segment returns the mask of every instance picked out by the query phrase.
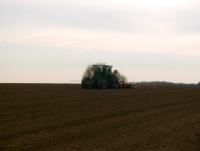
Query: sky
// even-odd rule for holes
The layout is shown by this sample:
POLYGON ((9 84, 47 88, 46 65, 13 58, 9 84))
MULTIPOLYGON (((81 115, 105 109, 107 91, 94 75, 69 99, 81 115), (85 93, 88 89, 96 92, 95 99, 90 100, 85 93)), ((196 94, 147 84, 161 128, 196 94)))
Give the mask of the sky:
POLYGON ((81 81, 83 73, 88 65, 102 62, 112 66, 122 74, 126 76, 129 82, 152 81, 161 81, 189 83, 198 83, 200 80, 200 0, 139 0, 115 0, 99 1, 95 0, 91 1, 65 0, 50 1, 38 0, 0 0, 0 83, 68 83, 74 81, 81 81))

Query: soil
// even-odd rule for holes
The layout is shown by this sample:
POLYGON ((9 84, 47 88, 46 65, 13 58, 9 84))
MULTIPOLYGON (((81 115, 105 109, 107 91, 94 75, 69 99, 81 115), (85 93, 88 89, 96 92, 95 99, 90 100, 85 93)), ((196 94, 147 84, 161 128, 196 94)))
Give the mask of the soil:
POLYGON ((161 86, 139 87, 132 89, 108 89, 104 90, 94 89, 82 89, 79 84, 0 84, 0 150, 5 151, 25 151, 29 150, 68 151, 124 151, 136 150, 139 151, 155 151, 159 150, 168 151, 200 151, 200 87, 176 86, 161 86))

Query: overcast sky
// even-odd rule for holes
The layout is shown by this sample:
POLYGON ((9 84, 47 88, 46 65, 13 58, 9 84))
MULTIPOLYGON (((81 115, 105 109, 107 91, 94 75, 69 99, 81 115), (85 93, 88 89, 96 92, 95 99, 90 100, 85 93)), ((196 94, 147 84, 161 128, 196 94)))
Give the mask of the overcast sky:
POLYGON ((127 77, 128 81, 138 82, 139 81, 164 81, 190 83, 196 83, 200 81, 200 0, 139 0, 141 1, 133 0, 85 1, 36 1, 27 0, 25 1, 6 1, 0 0, 0 83, 67 83, 72 80, 80 81, 83 73, 88 64, 102 62, 113 66, 114 69, 117 69, 127 77))

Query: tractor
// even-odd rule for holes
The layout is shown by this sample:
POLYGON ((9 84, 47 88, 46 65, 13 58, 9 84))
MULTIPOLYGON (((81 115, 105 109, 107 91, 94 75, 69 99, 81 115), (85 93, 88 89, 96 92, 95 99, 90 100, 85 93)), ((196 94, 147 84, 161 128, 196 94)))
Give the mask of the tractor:
POLYGON ((116 77, 117 71, 118 70, 114 70, 114 72, 112 72, 112 66, 110 65, 93 65, 92 68, 87 71, 87 73, 82 80, 81 84, 83 89, 87 89, 91 87, 94 88, 103 89, 110 88, 114 89, 118 88, 119 81, 117 75, 116 77))

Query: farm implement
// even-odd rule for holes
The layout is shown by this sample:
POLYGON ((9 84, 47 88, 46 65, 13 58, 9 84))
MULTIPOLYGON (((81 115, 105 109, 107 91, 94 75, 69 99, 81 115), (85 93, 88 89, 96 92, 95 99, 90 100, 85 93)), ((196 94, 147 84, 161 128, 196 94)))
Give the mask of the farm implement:
POLYGON ((93 65, 92 67, 87 70, 82 80, 81 84, 83 89, 93 88, 104 89, 108 88, 112 89, 123 88, 132 88, 135 86, 131 83, 125 83, 120 77, 117 70, 114 70, 114 72, 112 72, 112 66, 110 65, 93 65))

